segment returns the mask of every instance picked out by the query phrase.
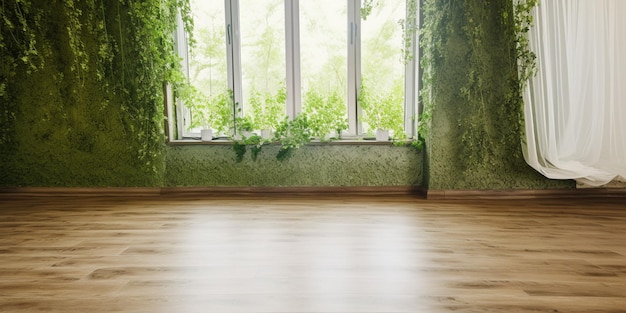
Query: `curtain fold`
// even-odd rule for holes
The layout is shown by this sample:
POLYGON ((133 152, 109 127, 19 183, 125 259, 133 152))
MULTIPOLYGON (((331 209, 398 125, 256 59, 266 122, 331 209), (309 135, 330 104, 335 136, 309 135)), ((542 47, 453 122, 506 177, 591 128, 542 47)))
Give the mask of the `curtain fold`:
POLYGON ((538 74, 530 80, 524 93, 526 133, 526 141, 524 145, 524 155, 528 164, 547 177, 554 179, 575 179, 581 183, 596 186, 603 185, 613 180, 626 181, 626 86, 626 31, 626 0, 551 0, 544 1, 534 9, 535 26, 529 32, 530 47, 537 55, 538 74))

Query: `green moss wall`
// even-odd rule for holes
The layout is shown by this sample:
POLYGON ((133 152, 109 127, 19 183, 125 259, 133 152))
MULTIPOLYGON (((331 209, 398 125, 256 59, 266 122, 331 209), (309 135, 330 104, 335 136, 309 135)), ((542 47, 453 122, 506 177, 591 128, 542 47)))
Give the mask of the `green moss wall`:
POLYGON ((56 81, 53 77, 58 74, 54 62, 48 62, 45 68, 31 75, 18 75, 20 83, 10 88, 17 96, 11 100, 18 109, 15 115, 12 138, 9 142, 2 145, 0 169, 0 186, 157 186, 161 183, 164 164, 157 149, 155 157, 140 159, 137 152, 142 145, 129 135, 127 128, 131 126, 125 113, 113 103, 105 106, 99 106, 104 94, 95 87, 88 85, 78 99, 68 99, 68 95, 63 92, 65 82, 56 81))
POLYGON ((516 91, 517 78, 511 23, 502 16, 511 15, 511 0, 471 0, 461 1, 439 0, 425 0, 432 15, 426 17, 433 44, 424 47, 432 58, 430 93, 432 97, 432 116, 427 141, 425 186, 430 190, 473 189, 533 189, 574 187, 573 181, 558 181, 546 179, 527 165, 522 156, 520 125, 517 121, 521 115, 521 104, 519 95, 516 91))
POLYGON ((258 156, 256 161, 252 160, 249 151, 242 162, 237 164, 234 151, 231 145, 199 145, 171 146, 167 150, 166 186, 337 186, 422 186, 422 154, 413 148, 384 145, 322 145, 313 144, 297 149, 289 159, 279 162, 275 157, 280 148, 279 144, 265 146, 258 156))
POLYGON ((128 8, 116 1, 89 2, 81 1, 74 3, 61 0, 34 0, 21 3, 18 11, 15 0, 3 5, 2 17, 19 27, 12 30, 2 23, 0 29, 5 40, 0 48, 0 82, 6 87, 0 101, 0 186, 160 186, 164 178, 164 147, 162 101, 159 95, 162 84, 157 77, 151 77, 157 87, 150 90, 154 97, 141 99, 138 94, 139 75, 146 75, 145 65, 137 60, 138 50, 147 49, 133 41, 138 28, 128 18, 128 8), (28 42, 29 35, 34 39, 37 55, 23 56, 25 46, 19 42, 28 42), (20 18, 24 19, 30 31, 28 36, 21 33, 20 18), (73 37, 67 32, 71 28, 75 30, 73 37), (21 62, 28 57, 32 62, 21 62), (76 21, 83 26, 77 28, 76 21))

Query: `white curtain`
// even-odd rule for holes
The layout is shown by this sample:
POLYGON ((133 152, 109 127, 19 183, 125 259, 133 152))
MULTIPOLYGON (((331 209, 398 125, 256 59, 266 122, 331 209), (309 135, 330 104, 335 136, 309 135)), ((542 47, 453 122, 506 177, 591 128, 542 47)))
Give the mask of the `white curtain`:
POLYGON ((547 177, 555 179, 575 179, 580 183, 596 186, 605 184, 613 180, 622 181, 626 180, 626 0, 543 0, 535 10, 535 26, 529 33, 531 49, 537 54, 538 73, 529 83, 524 95, 526 130, 525 157, 528 164, 547 177))

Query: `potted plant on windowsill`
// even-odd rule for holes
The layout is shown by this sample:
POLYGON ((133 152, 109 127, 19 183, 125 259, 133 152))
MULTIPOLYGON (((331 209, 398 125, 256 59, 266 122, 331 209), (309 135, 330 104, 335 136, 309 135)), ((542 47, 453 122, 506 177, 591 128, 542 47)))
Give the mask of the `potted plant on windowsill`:
POLYGON ((306 113, 299 113, 293 120, 289 120, 287 116, 277 127, 274 139, 282 143, 282 148, 276 156, 277 160, 282 162, 290 157, 294 149, 297 149, 311 141, 311 135, 309 121, 306 113))
POLYGON ((342 137, 341 133, 348 128, 348 122, 345 116, 345 104, 341 96, 336 91, 326 96, 314 90, 310 90, 305 95, 305 100, 304 113, 306 114, 311 136, 317 138, 321 141, 327 141, 342 137))
POLYGON ((246 116, 241 118, 236 118, 237 131, 238 135, 233 138, 233 148, 236 154, 236 161, 241 162, 248 148, 250 148, 252 160, 256 161, 258 155, 261 151, 264 145, 270 142, 272 138, 265 138, 253 131, 258 128, 251 117, 246 116))
POLYGON ((231 138, 233 142, 233 148, 236 154, 236 161, 241 162, 247 150, 247 146, 256 140, 257 135, 253 133, 254 127, 252 120, 249 116, 235 118, 235 127, 233 137, 231 138))
POLYGON ((214 129, 216 134, 220 132, 220 127, 216 121, 217 119, 217 112, 212 109, 210 105, 204 105, 201 107, 197 107, 193 112, 193 114, 197 115, 200 121, 201 127, 200 133, 201 137, 201 141, 212 141, 214 136, 214 129))
POLYGON ((286 87, 284 86, 278 89, 274 95, 267 93, 263 94, 253 89, 250 94, 249 102, 253 119, 253 123, 260 132, 259 135, 265 140, 272 140, 272 133, 276 128, 280 122, 281 117, 284 116, 285 111, 286 91, 286 87))
POLYGON ((255 129, 255 126, 253 121, 251 117, 247 116, 243 116, 245 117, 238 117, 235 119, 236 131, 236 135, 240 135, 236 137, 237 140, 242 139, 244 139, 252 136, 255 129))
MULTIPOLYGON (((283 86, 277 90, 275 94, 265 93, 264 94, 252 89, 248 101, 248 108, 247 115, 235 119, 235 135, 233 138, 234 146, 237 156, 237 161, 242 161, 245 154, 249 147, 251 151, 252 159, 256 160, 257 156, 262 149, 264 145, 272 141, 272 130, 276 129, 280 122, 280 117, 285 115, 286 86, 283 86)), ((239 114, 243 113, 237 104, 236 109, 239 114)))
POLYGON ((251 151, 252 160, 256 161, 258 154, 261 152, 263 145, 268 142, 260 136, 256 134, 253 134, 248 137, 242 137, 242 139, 233 141, 233 148, 236 154, 236 161, 241 163, 246 153, 249 146, 251 151))
POLYGON ((362 122, 366 123, 370 130, 376 132, 376 141, 388 141, 390 137, 390 130, 397 134, 403 133, 403 95, 401 86, 396 86, 386 94, 376 96, 372 95, 364 84, 362 84, 358 100, 363 110, 362 122))
POLYGON ((210 141, 215 137, 225 131, 229 124, 232 113, 232 93, 229 91, 225 91, 213 97, 206 95, 192 87, 187 92, 189 93, 187 99, 187 105, 191 110, 191 119, 190 128, 196 128, 201 127, 201 141, 210 141))

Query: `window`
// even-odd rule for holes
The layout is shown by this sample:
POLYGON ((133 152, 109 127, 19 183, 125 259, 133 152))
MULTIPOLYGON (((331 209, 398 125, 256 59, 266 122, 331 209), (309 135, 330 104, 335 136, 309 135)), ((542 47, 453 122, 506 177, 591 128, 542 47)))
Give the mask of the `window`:
POLYGON ((285 14, 283 1, 271 0, 239 0, 240 5, 239 32, 240 36, 239 49, 241 57, 241 75, 234 80, 241 79, 240 94, 236 94, 242 110, 241 115, 257 129, 274 129, 286 114, 285 103, 286 88, 285 83, 285 66, 286 62, 285 49, 285 14))
POLYGON ((221 1, 191 0, 195 23, 194 37, 197 44, 189 53, 183 30, 177 33, 179 52, 183 57, 184 66, 193 89, 187 97, 187 103, 177 102, 178 138, 198 137, 201 128, 210 127, 216 136, 233 136, 235 123, 249 125, 255 130, 272 129, 286 117, 291 118, 303 113, 322 127, 314 135, 323 139, 326 132, 343 128, 342 134, 348 137, 369 136, 377 128, 388 128, 398 138, 406 133, 410 137, 416 136, 416 93, 415 26, 417 13, 407 14, 415 0, 323 0, 231 0, 221 1))

